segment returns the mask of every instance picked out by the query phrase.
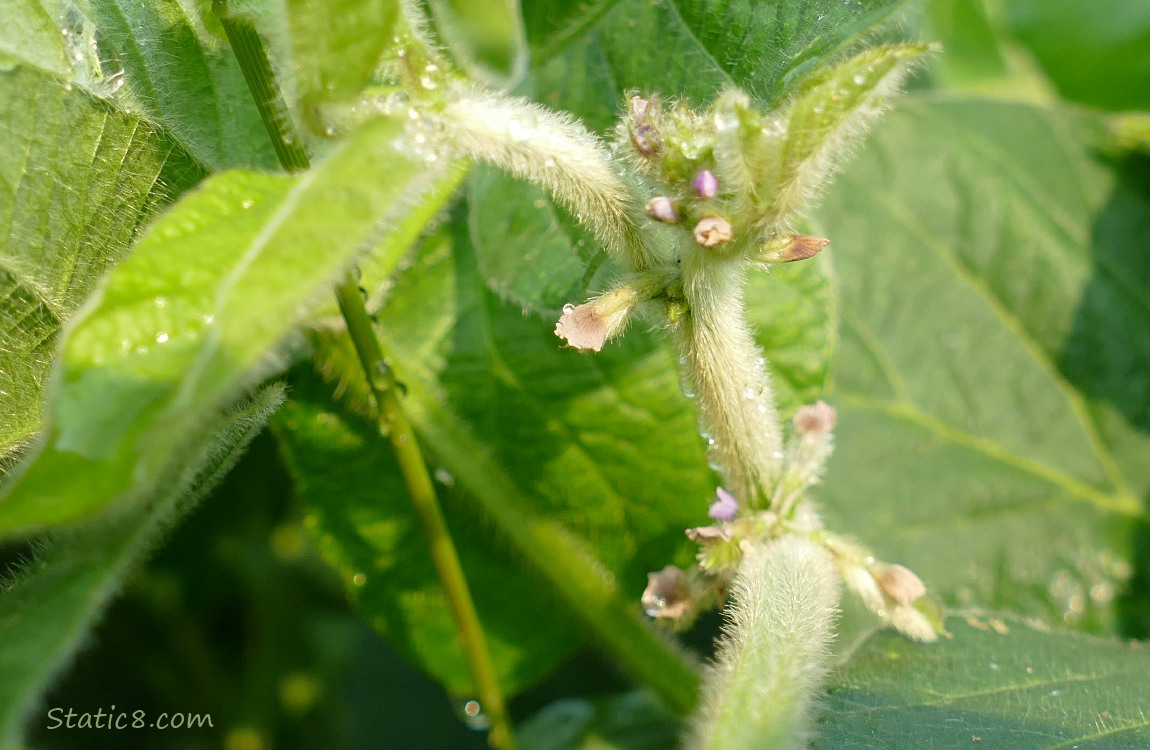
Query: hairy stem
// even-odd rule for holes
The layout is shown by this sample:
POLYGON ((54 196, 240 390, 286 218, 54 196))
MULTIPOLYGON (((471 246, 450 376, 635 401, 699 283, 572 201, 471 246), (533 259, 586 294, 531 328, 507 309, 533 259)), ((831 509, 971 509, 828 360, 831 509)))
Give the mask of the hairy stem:
POLYGON ((693 750, 728 750, 732 748, 756 748, 762 750, 789 750, 805 747, 818 695, 828 670, 830 645, 839 595, 837 574, 829 552, 818 544, 791 536, 747 550, 734 583, 725 631, 718 658, 704 686, 703 705, 689 747, 693 750))
POLYGON ((676 330, 676 339, 687 374, 697 394, 704 429, 728 489, 751 508, 761 505, 781 469, 782 439, 777 408, 762 355, 745 320, 743 298, 745 260, 734 253, 724 257, 700 246, 686 249, 681 263, 684 292, 690 309, 676 330))
MULTIPOLYGON (((413 504, 425 534, 436 571, 454 617, 477 688, 480 702, 492 722, 488 741, 498 750, 515 750, 516 746, 498 676, 452 539, 436 496, 435 489, 413 429, 400 403, 393 375, 388 367, 356 280, 349 272, 336 289, 338 303, 376 403, 381 433, 389 437, 413 504)), ((271 69, 264 46, 253 28, 246 21, 228 16, 225 3, 217 2, 213 8, 225 29, 282 166, 290 172, 309 168, 309 159, 293 129, 287 109, 271 69)))
POLYGON ((544 188, 582 223, 590 228, 609 254, 626 269, 645 271, 665 261, 663 249, 641 230, 634 217, 642 215, 642 209, 627 186, 611 167, 611 158, 605 146, 579 122, 523 99, 501 96, 466 88, 459 88, 452 92, 444 111, 455 146, 474 159, 492 164, 544 188))

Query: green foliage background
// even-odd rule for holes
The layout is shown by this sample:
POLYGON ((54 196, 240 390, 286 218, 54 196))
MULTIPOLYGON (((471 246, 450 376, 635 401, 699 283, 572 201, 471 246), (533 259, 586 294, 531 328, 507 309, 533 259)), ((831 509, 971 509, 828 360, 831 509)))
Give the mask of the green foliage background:
MULTIPOLYGON (((587 597, 612 597, 622 618, 652 570, 692 559, 681 529, 702 523, 713 482, 672 355, 659 334, 639 329, 594 358, 558 349, 553 316, 610 273, 588 235, 541 193, 492 170, 474 169, 457 200, 443 203, 459 172, 403 161, 386 120, 326 144, 315 169, 296 177, 270 174, 277 162, 234 58, 205 3, 2 0, 0 40, 0 340, 0 463, 12 468, 39 432, 45 391, 49 429, 35 463, 9 469, 0 503, 0 529, 38 536, 5 547, 11 579, 0 599, 0 747, 15 747, 26 720, 29 747, 124 747, 122 735, 46 731, 45 706, 211 712, 213 730, 135 734, 140 747, 267 747, 482 747, 453 714, 472 688, 449 616, 388 448, 361 414, 346 344, 330 334, 329 281, 366 242, 378 246, 362 272, 407 403, 433 465, 502 678, 512 690, 526 748, 669 747, 677 726, 645 693, 622 694, 627 677, 605 665, 569 606, 508 542, 523 530, 587 576, 587 597), (434 182, 440 187, 415 215, 436 220, 407 256, 403 231, 378 236, 379 218, 412 212, 407 196, 434 182), (287 401, 242 460, 239 453, 283 394, 279 386, 252 389, 287 372, 287 401), (208 495, 146 567, 142 561, 196 499, 208 495), (43 537, 44 523, 85 521, 43 537), (53 352, 64 358, 46 387, 53 352), (324 374, 305 360, 320 351, 324 374)), ((895 640, 849 610, 817 747, 969 747, 1136 747, 1150 742, 1144 715, 1148 654, 1114 639, 1150 637, 1150 254, 1150 131, 1144 123, 1150 16, 1131 2, 935 0, 915 9, 895 0, 725 3, 714 0, 428 3, 436 29, 463 71, 577 115, 601 133, 611 126, 623 92, 636 88, 703 103, 732 83, 771 107, 818 64, 899 27, 945 47, 843 170, 809 225, 834 242, 824 257, 752 280, 749 308, 787 409, 822 397, 839 408, 838 449, 819 497, 831 524, 918 571, 952 611, 952 639, 925 648, 895 640)), ((327 4, 236 2, 269 36, 295 112, 360 89, 390 42, 394 12, 351 1, 327 4)), ((687 638, 705 652, 716 621, 707 619, 687 638)))

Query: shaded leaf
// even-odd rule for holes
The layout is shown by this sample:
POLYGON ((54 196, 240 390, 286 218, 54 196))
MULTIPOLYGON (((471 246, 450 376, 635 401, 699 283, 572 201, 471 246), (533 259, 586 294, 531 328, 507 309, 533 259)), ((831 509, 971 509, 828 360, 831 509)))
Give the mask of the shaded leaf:
POLYGON ((0 71, 0 222, 5 228, 0 237, 0 393, 5 408, 0 411, 0 466, 9 463, 17 449, 27 444, 40 427, 43 386, 55 348, 57 330, 77 309, 105 271, 123 255, 138 227, 166 197, 178 193, 200 177, 199 170, 176 144, 134 115, 120 113, 30 64, 0 71))
POLYGON ((894 749, 994 747, 1008 750, 1068 748, 1135 748, 1150 744, 1150 730, 1145 711, 1150 691, 1145 675, 1150 668, 1150 652, 1143 646, 1050 632, 1009 617, 971 616, 946 621, 953 637, 929 646, 916 645, 887 632, 871 636, 854 653, 849 663, 831 676, 827 709, 818 729, 814 747, 841 750, 881 747, 894 749))
POLYGON ((505 86, 524 75, 527 59, 526 45, 519 0, 426 0, 431 18, 448 50, 462 69, 474 78, 505 86))
POLYGON ((419 156, 397 150, 403 126, 383 119, 356 132, 325 162, 297 179, 246 172, 231 172, 212 178, 151 227, 128 260, 119 265, 100 290, 100 298, 72 326, 62 350, 47 439, 39 455, 0 498, 0 528, 9 533, 84 517, 111 503, 147 493, 166 473, 175 456, 199 437, 201 421, 274 362, 268 360, 313 299, 327 290, 330 281, 371 238, 381 218, 397 215, 433 175, 419 156))
POLYGON ((821 495, 838 529, 862 536, 881 557, 907 563, 952 604, 978 604, 1106 630, 1117 628, 1115 603, 1135 565, 1133 533, 1150 489, 1150 379, 1150 297, 1150 264, 1141 250, 1150 220, 1150 195, 1094 156, 1090 123, 1029 106, 974 102, 904 103, 884 125, 834 186, 818 218, 833 241, 842 294, 841 336, 830 400, 839 410, 838 445, 821 495))
POLYGON ((680 729, 677 717, 669 713, 648 693, 638 691, 629 693, 590 699, 571 698, 558 701, 542 709, 518 727, 517 739, 523 750, 665 750, 676 747, 680 729))
POLYGON ((33 561, 3 585, 0 595, 0 702, 0 750, 17 749, 22 725, 56 672, 65 666, 80 646, 86 632, 98 621, 109 601, 121 590, 124 582, 161 541, 173 525, 225 475, 282 400, 283 388, 271 385, 223 416, 209 430, 200 448, 171 473, 170 481, 147 496, 149 501, 113 518, 102 519, 62 532, 49 540, 33 561))
POLYGON ((277 165, 275 155, 234 55, 221 38, 207 31, 194 3, 166 0, 103 0, 91 3, 92 21, 96 27, 102 67, 123 78, 127 96, 120 97, 122 104, 140 110, 152 121, 160 124, 200 162, 214 170, 233 167, 274 169, 277 165))

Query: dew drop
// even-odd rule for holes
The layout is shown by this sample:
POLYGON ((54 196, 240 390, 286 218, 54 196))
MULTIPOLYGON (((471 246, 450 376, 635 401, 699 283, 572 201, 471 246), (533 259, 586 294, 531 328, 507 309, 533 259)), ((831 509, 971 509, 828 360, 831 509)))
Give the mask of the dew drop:
POLYGON ((680 389, 685 397, 691 399, 696 398, 697 392, 690 376, 685 372, 681 372, 679 381, 680 389))
POLYGON ((462 720, 467 727, 475 731, 482 731, 490 728, 490 720, 478 700, 469 699, 458 704, 458 712, 462 720))
POLYGON ((722 473, 723 468, 721 458, 721 451, 717 445, 709 446, 706 452, 706 459, 708 467, 713 471, 722 473))
POLYGON ((66 28, 62 28, 61 30, 61 34, 66 37, 67 35, 68 37, 70 32, 66 28))
POLYGON ((782 459, 784 454, 780 451, 775 451, 772 453, 772 457, 776 459, 782 459))
POLYGON ((352 583, 358 587, 362 587, 366 582, 366 578, 365 574, 361 573, 355 573, 352 577, 352 583))
POLYGON ((860 86, 864 84, 867 78, 862 74, 855 74, 852 79, 853 83, 860 86))
POLYGON ((153 301, 155 307, 161 309, 166 307, 168 303, 166 298, 162 296, 157 296, 153 301))
POLYGON ((758 394, 758 390, 751 386, 747 386, 742 392, 744 397, 749 400, 753 400, 757 398, 758 394))
POLYGON ((574 304, 568 303, 563 305, 562 311, 564 315, 569 315, 573 314, 576 308, 574 304))
POLYGON ((440 467, 435 470, 434 475, 435 479, 446 487, 453 487, 455 484, 455 478, 446 468, 440 467))
POLYGON ((244 209, 250 209, 254 205, 254 201, 251 199, 246 199, 241 202, 241 207, 244 209))
POLYGON ((556 162, 553 158, 547 157, 544 162, 544 166, 547 168, 556 168, 556 162))
POLYGON ((420 78, 420 84, 422 88, 429 90, 435 90, 438 86, 437 75, 439 71, 438 67, 434 64, 428 64, 424 69, 423 73, 420 78))
POLYGON ((163 344, 169 341, 169 334, 165 332, 161 332, 156 336, 155 340, 157 344, 163 344))

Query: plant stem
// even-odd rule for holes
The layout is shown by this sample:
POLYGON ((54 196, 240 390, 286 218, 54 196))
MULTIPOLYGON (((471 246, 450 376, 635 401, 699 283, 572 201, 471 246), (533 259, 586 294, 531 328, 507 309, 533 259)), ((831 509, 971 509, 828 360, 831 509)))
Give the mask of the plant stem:
POLYGON ((354 277, 350 274, 336 289, 337 299, 378 407, 380 430, 390 439, 412 500, 427 538, 434 564, 453 613, 476 682, 481 703, 491 720, 490 742, 494 747, 510 750, 514 745, 503 697, 493 662, 454 545, 437 500, 434 487, 411 424, 400 404, 393 374, 387 365, 354 277))
POLYGON ((685 252, 681 262, 684 294, 691 309, 676 331, 675 340, 696 392, 703 424, 714 442, 711 448, 722 470, 724 483, 747 507, 762 507, 778 476, 783 455, 780 420, 764 359, 746 322, 743 301, 745 259, 735 256, 720 256, 704 248, 692 247, 685 252))
POLYGON ((213 12, 221 22, 259 112, 281 165, 290 173, 307 169, 310 165, 307 153, 294 131, 290 114, 280 92, 263 43, 255 29, 246 20, 230 15, 225 0, 217 0, 213 4, 213 12))
MULTIPOLYGON (((436 571, 454 617, 476 684, 481 705, 490 719, 489 743, 499 750, 515 750, 516 746, 498 676, 460 562, 414 431, 400 403, 394 378, 384 355, 354 275, 350 271, 335 289, 338 303, 376 403, 381 434, 390 438, 406 485, 425 534, 436 571)), ((212 8, 223 25, 282 166, 291 173, 310 167, 308 156, 294 130, 290 116, 270 66, 264 44, 248 22, 228 15, 226 4, 218 0, 212 8)))

